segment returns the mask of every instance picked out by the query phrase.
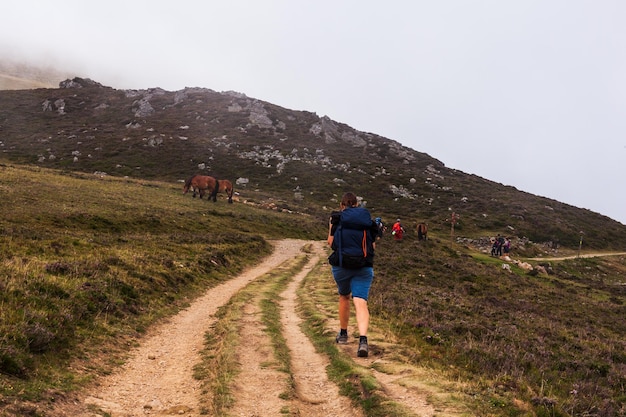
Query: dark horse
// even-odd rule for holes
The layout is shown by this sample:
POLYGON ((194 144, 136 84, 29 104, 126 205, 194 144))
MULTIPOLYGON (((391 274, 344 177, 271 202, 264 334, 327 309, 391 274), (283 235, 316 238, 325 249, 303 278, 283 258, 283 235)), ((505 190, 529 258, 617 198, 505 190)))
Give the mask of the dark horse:
POLYGON ((427 240, 427 225, 424 223, 419 223, 417 226, 417 230, 418 240, 427 240))
POLYGON ((207 192, 208 190, 209 194, 208 200, 209 199, 213 198, 213 201, 216 201, 216 195, 218 191, 218 181, 214 177, 202 175, 194 175, 188 179, 185 183, 183 190, 183 194, 186 194, 192 188, 194 199, 198 194, 201 200, 207 192))
MULTIPOLYGON (((232 184, 230 180, 224 179, 219 179, 221 180, 216 180, 218 183, 218 189, 215 193, 216 195, 219 191, 220 192, 226 193, 228 197, 228 203, 230 204, 234 203, 232 198, 234 193, 234 189, 232 184)), ((214 202, 215 200, 215 195, 214 197, 214 202)))

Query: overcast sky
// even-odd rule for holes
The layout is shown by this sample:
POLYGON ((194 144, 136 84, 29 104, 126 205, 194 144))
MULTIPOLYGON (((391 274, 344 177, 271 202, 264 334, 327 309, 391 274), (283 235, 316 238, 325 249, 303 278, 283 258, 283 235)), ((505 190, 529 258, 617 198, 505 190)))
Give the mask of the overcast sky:
POLYGON ((626 225, 626 0, 406 0, 402 1, 282 0, 144 0, 73 1, 69 0, 1 0, 0 55, 36 60, 119 89, 163 88, 172 91, 188 87, 204 87, 219 91, 233 90, 290 109, 311 111, 349 125, 358 130, 375 133, 432 156, 448 166, 529 192, 604 214, 626 225))

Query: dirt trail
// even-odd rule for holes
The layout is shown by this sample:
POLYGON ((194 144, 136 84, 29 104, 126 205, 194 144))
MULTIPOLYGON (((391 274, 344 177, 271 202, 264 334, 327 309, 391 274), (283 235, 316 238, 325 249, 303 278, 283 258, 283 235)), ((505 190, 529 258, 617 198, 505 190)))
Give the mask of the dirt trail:
POLYGON ((272 361, 272 350, 269 338, 263 331, 263 326, 260 321, 258 304, 254 303, 249 304, 245 312, 244 324, 241 330, 242 339, 248 348, 241 351, 239 357, 241 371, 235 382, 236 388, 233 393, 237 401, 229 414, 235 416, 275 416, 284 415, 281 411, 289 409, 290 415, 331 417, 336 416, 362 416, 361 411, 352 408, 348 399, 340 395, 337 386, 329 382, 325 370, 329 360, 317 353, 313 345, 299 328, 301 321, 296 311, 296 291, 302 280, 319 261, 322 250, 321 242, 312 242, 315 252, 301 271, 295 275, 285 290, 280 294, 281 320, 284 338, 290 351, 292 372, 296 395, 295 400, 281 399, 281 393, 285 391, 289 382, 286 374, 267 365, 272 361))
POLYGON ((529 260, 536 261, 557 261, 569 259, 582 258, 604 257, 613 256, 621 256, 626 255, 626 252, 603 252, 599 253, 587 253, 563 256, 551 256, 541 257, 529 258, 529 260))
MULTIPOLYGON (((305 241, 283 240, 275 243, 275 252, 259 265, 246 271, 236 278, 210 290, 188 308, 150 332, 131 354, 128 362, 118 371, 102 379, 92 391, 82 398, 82 402, 59 411, 58 415, 86 417, 101 415, 89 409, 98 408, 114 417, 123 417, 153 415, 180 415, 190 417, 200 416, 200 381, 193 378, 193 366, 199 362, 205 334, 215 321, 214 314, 239 290, 250 282, 286 261, 299 255, 305 241)), ((326 359, 316 353, 314 347, 302 333, 298 325, 300 320, 295 311, 295 293, 298 285, 319 259, 319 254, 322 250, 320 242, 313 242, 317 253, 293 280, 282 296, 282 319, 288 346, 292 352, 294 376, 300 415, 359 416, 360 412, 351 408, 347 399, 339 395, 337 387, 327 381, 325 371, 326 359)), ((271 360, 272 348, 258 321, 258 306, 252 304, 246 308, 241 335, 245 345, 254 349, 242 349, 238 352, 242 370, 235 384, 236 403, 231 415, 250 416, 279 415, 286 402, 278 397, 285 387, 285 374, 268 368, 264 364, 271 360)))
MULTIPOLYGON (((201 382, 193 378, 193 369, 201 360, 205 334, 216 321, 214 316, 218 309, 249 283, 287 261, 300 255, 304 245, 309 244, 314 249, 306 265, 294 276, 281 296, 281 322, 284 336, 291 355, 291 375, 295 389, 295 399, 282 396, 290 382, 289 375, 271 366, 275 359, 269 336, 263 330, 259 303, 260 297, 245 306, 240 330, 241 342, 236 352, 241 371, 233 383, 234 405, 228 415, 248 417, 282 415, 289 409, 290 415, 307 416, 362 416, 362 411, 353 408, 347 398, 339 395, 338 387, 327 380, 326 369, 329 360, 318 353, 299 327, 301 320, 296 312, 297 302, 296 291, 302 280, 324 255, 323 243, 295 240, 276 241, 273 254, 255 267, 251 268, 229 281, 209 290, 185 310, 153 329, 130 354, 128 362, 116 372, 99 380, 91 391, 82 395, 72 404, 65 404, 49 416, 96 417, 107 413, 112 417, 133 417, 151 415, 201 416, 201 382)), ((373 370, 386 395, 404 404, 419 416, 434 416, 435 410, 426 402, 426 395, 407 388, 407 384, 399 385, 394 380, 399 379, 373 370)), ((363 366, 369 367, 383 358, 370 357, 361 361, 363 366)), ((399 374, 407 375, 406 369, 399 374)))
POLYGON ((347 398, 339 396, 338 387, 328 381, 326 373, 319 370, 325 370, 329 363, 328 359, 321 355, 317 354, 313 345, 301 330, 300 325, 302 321, 296 312, 297 302, 296 292, 302 281, 319 260, 319 255, 322 251, 321 243, 318 242, 316 254, 301 272, 297 274, 286 289, 281 295, 282 299, 281 303, 282 311, 281 319, 287 344, 292 356, 292 368, 294 375, 297 396, 300 403, 299 408, 302 415, 345 416, 349 415, 356 416, 361 415, 351 408, 347 398))
POLYGON ((188 308, 155 328, 141 341, 141 345, 132 352, 129 360, 120 370, 100 380, 96 388, 84 398, 83 402, 60 412, 60 416, 78 416, 82 417, 100 415, 89 411, 90 404, 108 412, 114 417, 143 416, 149 414, 168 414, 198 417, 200 381, 193 378, 193 368, 200 360, 200 351, 203 347, 204 335, 215 321, 214 315, 219 307, 223 305, 239 290, 253 280, 289 259, 298 255, 302 246, 305 242, 292 240, 276 241, 274 253, 258 265, 245 271, 237 277, 214 288, 198 299, 188 308))

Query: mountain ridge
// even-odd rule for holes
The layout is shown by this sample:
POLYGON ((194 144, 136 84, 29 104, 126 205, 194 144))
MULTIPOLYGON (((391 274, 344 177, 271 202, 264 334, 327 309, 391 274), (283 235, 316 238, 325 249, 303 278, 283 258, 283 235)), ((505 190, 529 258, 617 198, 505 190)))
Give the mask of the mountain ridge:
POLYGON ((323 216, 344 190, 358 190, 370 208, 380 213, 387 219, 408 218, 411 223, 425 221, 445 232, 453 215, 457 216, 456 233, 471 237, 500 234, 513 235, 552 245, 577 246, 582 232, 589 247, 600 249, 625 249, 622 237, 626 226, 601 214, 532 194, 445 166, 443 162, 377 134, 358 131, 345 124, 311 112, 291 110, 232 91, 219 92, 206 88, 187 88, 172 92, 159 88, 140 90, 116 90, 89 79, 78 77, 61 81, 58 88, 0 91, 0 130, 2 155, 12 161, 59 169, 180 182, 196 172, 239 181, 237 191, 257 194, 261 198, 278 200, 278 206, 323 216))

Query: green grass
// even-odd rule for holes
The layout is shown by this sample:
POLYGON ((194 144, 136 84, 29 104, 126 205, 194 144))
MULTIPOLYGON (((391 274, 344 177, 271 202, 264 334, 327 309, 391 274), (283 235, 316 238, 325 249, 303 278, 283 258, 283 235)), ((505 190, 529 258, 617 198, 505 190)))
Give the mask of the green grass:
MULTIPOLYGON (((324 239, 326 231, 324 217, 259 207, 267 200, 261 192, 242 193, 240 201, 229 206, 223 198, 213 204, 182 195, 182 184, 109 177, 0 164, 0 405, 0 410, 17 407, 24 416, 36 409, 28 404, 46 402, 84 386, 97 376, 111 372, 150 325, 177 312, 203 291, 224 281, 270 252, 269 238, 324 239)), ((429 241, 419 243, 411 232, 401 244, 385 238, 378 244, 374 284, 369 304, 373 319, 383 321, 382 329, 399 342, 402 359, 442 374, 449 381, 463 381, 460 397, 471 396, 477 415, 516 416, 622 415, 626 406, 625 376, 626 257, 620 256, 533 262, 545 265, 550 274, 529 273, 513 266, 510 273, 502 269, 502 262, 451 241, 448 229, 431 227, 429 241)), ((363 371, 339 356, 333 343, 317 347, 333 358, 334 378, 353 399, 367 398, 366 407, 381 414, 398 412, 376 403, 376 387, 363 371)), ((310 309, 307 323, 325 339, 334 337, 324 328, 327 318, 310 309)), ((307 287, 312 295, 318 291, 328 294, 328 311, 336 311, 332 279, 320 286, 307 287)), ((514 259, 543 252, 530 243, 514 259)))
MULTIPOLYGON (((552 275, 530 274, 515 266, 510 273, 501 268, 502 260, 475 253, 434 236, 428 242, 419 242, 411 237, 400 243, 384 240, 378 243, 374 283, 370 296, 372 344, 388 339, 397 340, 394 357, 411 365, 428 369, 437 374, 442 390, 472 409, 471 415, 509 416, 549 415, 554 416, 587 415, 610 416, 623 414, 624 401, 625 327, 622 319, 626 298, 624 287, 625 257, 579 259, 552 262, 552 275), (450 381, 463 382, 460 387, 450 381)), ((367 373, 341 354, 332 342, 335 329, 329 331, 327 321, 337 313, 335 289, 330 278, 312 274, 302 291, 302 298, 308 329, 318 348, 332 358, 332 379, 342 386, 343 392, 365 407, 367 415, 396 415, 393 410, 382 408, 387 404, 376 400, 377 386, 363 384, 367 373)), ((449 395, 443 404, 455 404, 449 395)), ((385 347, 385 356, 390 354, 390 347, 385 347)))
MULTIPOLYGON (((323 261, 307 275, 298 291, 300 314, 304 318, 303 329, 318 351, 329 357, 330 364, 327 368, 329 379, 338 385, 341 393, 351 399, 354 406, 363 410, 364 414, 369 417, 405 417, 414 415, 404 404, 391 400, 373 374, 371 369, 355 361, 356 343, 353 352, 346 354, 335 342, 336 328, 328 324, 332 321, 336 322, 338 302, 336 287, 327 265, 323 261)), ((459 386, 450 381, 444 373, 422 368, 420 363, 410 371, 416 352, 408 339, 397 339, 402 334, 397 322, 389 321, 387 317, 372 314, 368 336, 370 347, 370 355, 376 359, 370 366, 382 372, 394 372, 385 368, 401 368, 405 379, 414 372, 412 383, 420 385, 421 394, 428 397, 440 417, 459 417, 473 415, 460 410, 467 409, 467 404, 472 402, 471 398, 465 395, 459 386)), ((357 334, 354 309, 351 314, 349 333, 357 334)))
MULTIPOLYGON (((626 257, 588 258, 549 262, 551 274, 529 273, 512 265, 510 273, 502 269, 503 261, 474 253, 436 237, 426 242, 408 239, 400 244, 386 240, 378 245, 377 274, 370 302, 372 313, 396 324, 397 337, 420 352, 414 361, 451 372, 451 377, 475 382, 479 388, 482 406, 497 404, 498 415, 525 415, 518 404, 524 404, 538 414, 556 416, 581 415, 597 410, 597 415, 617 415, 624 411, 625 359, 624 354, 626 327, 622 318, 626 312, 626 293, 624 284, 626 257)), ((490 412, 490 407, 479 410, 479 414, 490 412)))
POLYGON ((278 213, 244 204, 210 203, 182 195, 182 185, 94 176, 3 165, 0 170, 0 278, 0 404, 15 401, 44 401, 58 393, 78 389, 96 375, 106 373, 122 359, 129 345, 158 319, 175 313, 203 291, 224 281, 269 253, 270 246, 266 239, 280 237, 311 238, 318 222, 302 215, 278 213), (86 368, 86 372, 72 370, 86 368))

